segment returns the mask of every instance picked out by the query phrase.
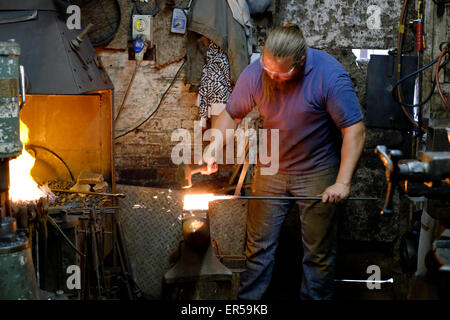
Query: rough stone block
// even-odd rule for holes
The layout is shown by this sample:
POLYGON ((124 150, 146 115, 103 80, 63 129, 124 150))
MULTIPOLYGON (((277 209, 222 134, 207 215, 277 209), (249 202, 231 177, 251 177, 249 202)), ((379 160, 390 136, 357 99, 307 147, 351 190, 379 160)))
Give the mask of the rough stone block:
POLYGON ((93 190, 96 192, 107 192, 109 190, 109 186, 107 182, 105 181, 102 182, 97 184, 93 187, 93 190))
MULTIPOLYGON (((77 182, 74 186, 69 189, 70 191, 81 192, 91 192, 89 184, 84 184, 77 182)), ((80 194, 81 197, 83 197, 86 195, 80 194)))
POLYGON ((84 170, 80 172, 80 173, 77 180, 77 184, 83 185, 84 184, 88 185, 91 184, 96 184, 100 183, 104 181, 102 174, 90 172, 84 170))

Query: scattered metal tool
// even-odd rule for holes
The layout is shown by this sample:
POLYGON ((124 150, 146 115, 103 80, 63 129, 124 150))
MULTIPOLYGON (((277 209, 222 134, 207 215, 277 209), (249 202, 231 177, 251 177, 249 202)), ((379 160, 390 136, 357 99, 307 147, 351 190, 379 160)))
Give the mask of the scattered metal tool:
POLYGON ((190 165, 186 164, 182 164, 178 165, 177 173, 177 177, 182 189, 192 188, 192 181, 191 179, 193 174, 199 173, 207 170, 207 165, 201 166, 194 169, 192 169, 190 165))
POLYGON ((51 189, 52 192, 56 192, 71 193, 75 193, 91 195, 104 196, 109 196, 114 197, 125 198, 125 194, 117 193, 107 193, 93 192, 75 191, 59 189, 51 189))

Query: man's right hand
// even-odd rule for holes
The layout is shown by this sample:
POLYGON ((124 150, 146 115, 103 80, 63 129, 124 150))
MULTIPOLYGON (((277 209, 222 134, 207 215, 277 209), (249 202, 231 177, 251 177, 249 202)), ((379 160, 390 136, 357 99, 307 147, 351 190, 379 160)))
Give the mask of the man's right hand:
POLYGON ((209 175, 214 173, 218 171, 218 167, 216 159, 212 157, 208 157, 205 159, 206 165, 207 163, 207 168, 206 170, 202 170, 201 173, 203 175, 209 175))

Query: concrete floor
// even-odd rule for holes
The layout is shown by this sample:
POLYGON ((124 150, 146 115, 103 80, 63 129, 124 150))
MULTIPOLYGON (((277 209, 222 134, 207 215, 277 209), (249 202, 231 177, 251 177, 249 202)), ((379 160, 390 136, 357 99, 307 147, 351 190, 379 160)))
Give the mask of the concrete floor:
MULTIPOLYGON (((394 279, 394 283, 382 283, 380 289, 369 289, 365 283, 336 282, 335 300, 405 300, 412 284, 413 274, 402 273, 400 268, 395 262, 395 252, 393 243, 381 242, 338 241, 336 279, 367 280, 372 273, 367 273, 367 266, 376 265, 380 267, 381 275, 381 280, 394 279)), ((301 265, 302 247, 299 235, 300 227, 295 227, 286 232, 281 232, 280 242, 277 252, 272 281, 265 298, 272 300, 285 300, 298 299, 301 285, 301 265)))

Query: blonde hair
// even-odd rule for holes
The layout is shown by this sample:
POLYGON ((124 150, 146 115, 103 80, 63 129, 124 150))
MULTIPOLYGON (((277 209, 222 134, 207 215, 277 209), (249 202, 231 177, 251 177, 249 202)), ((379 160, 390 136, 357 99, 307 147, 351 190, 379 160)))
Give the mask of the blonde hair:
POLYGON ((302 57, 306 55, 306 51, 307 47, 306 42, 301 31, 298 26, 292 25, 287 25, 289 26, 278 27, 272 30, 269 34, 266 40, 264 48, 272 55, 275 57, 283 58, 293 56, 295 63, 299 63, 302 57))
MULTIPOLYGON (((303 56, 306 56, 307 47, 306 42, 300 29, 295 25, 293 26, 277 27, 270 32, 265 43, 265 48, 273 57, 282 58, 293 57, 294 63, 299 64, 303 56)), ((292 89, 292 81, 282 84, 275 84, 265 71, 262 76, 263 94, 263 102, 268 103, 273 100, 277 91, 288 91, 292 89)))

